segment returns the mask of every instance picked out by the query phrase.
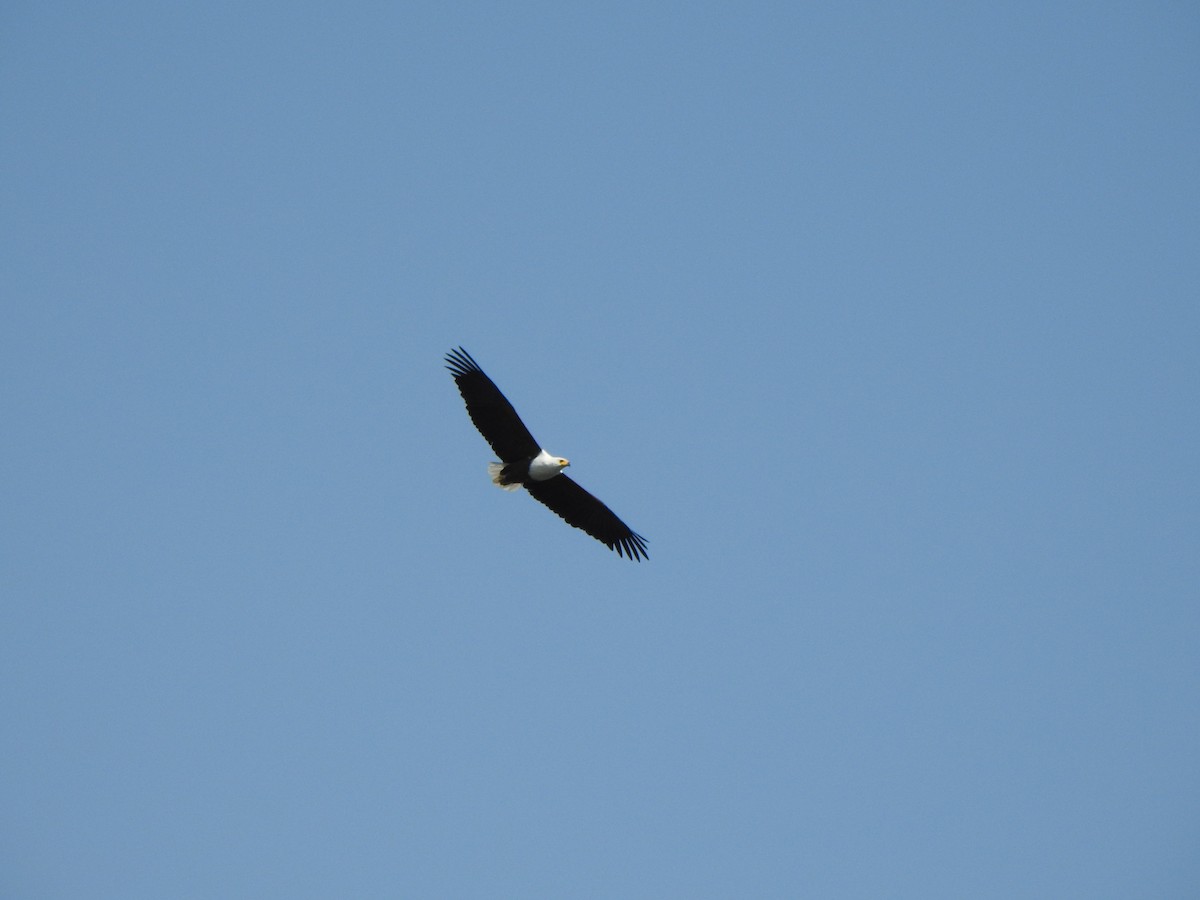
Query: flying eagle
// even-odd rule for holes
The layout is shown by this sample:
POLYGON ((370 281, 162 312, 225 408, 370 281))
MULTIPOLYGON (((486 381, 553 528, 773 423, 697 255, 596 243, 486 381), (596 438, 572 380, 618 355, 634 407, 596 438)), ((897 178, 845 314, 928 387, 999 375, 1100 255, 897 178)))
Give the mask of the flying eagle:
POLYGON ((569 460, 552 455, 540 447, 507 399, 467 352, 461 347, 446 354, 447 368, 453 375, 472 421, 501 460, 487 465, 493 483, 505 490, 514 491, 524 486, 532 496, 571 525, 584 531, 624 557, 634 560, 648 559, 646 539, 634 532, 604 504, 562 473, 569 460))

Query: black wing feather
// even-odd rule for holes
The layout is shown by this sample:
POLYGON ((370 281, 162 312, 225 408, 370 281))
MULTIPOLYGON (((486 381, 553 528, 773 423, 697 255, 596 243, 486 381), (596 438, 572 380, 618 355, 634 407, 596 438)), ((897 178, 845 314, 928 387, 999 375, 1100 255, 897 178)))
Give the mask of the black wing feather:
POLYGON ((604 504, 564 474, 560 474, 544 481, 527 480, 525 486, 529 493, 572 526, 579 528, 606 545, 620 555, 633 560, 648 558, 646 539, 635 533, 604 504))
POLYGON ((446 355, 447 368, 453 375, 472 421, 502 462, 508 463, 538 455, 540 447, 509 402, 493 382, 463 348, 459 347, 446 355))

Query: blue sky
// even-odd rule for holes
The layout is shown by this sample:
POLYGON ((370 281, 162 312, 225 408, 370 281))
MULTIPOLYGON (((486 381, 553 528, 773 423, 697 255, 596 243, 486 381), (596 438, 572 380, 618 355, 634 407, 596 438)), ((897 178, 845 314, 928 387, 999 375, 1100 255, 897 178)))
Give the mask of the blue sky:
POLYGON ((0 358, 4 428, 0 449, 0 893, 13 897, 1185 897, 1200 891, 1200 426, 1200 18, 1189 4, 118 4, 9 4, 0 16, 0 358), (490 451, 470 424, 440 357, 457 344, 468 348, 575 476, 650 540, 650 561, 634 565, 485 477, 490 451))

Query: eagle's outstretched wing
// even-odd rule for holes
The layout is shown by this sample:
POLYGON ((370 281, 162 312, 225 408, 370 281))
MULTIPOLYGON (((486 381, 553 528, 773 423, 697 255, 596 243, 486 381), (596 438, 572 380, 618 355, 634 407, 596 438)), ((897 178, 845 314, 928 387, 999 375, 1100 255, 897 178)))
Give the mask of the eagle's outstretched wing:
POLYGON ((543 481, 528 481, 525 486, 529 493, 571 525, 581 529, 621 555, 634 560, 648 558, 646 539, 634 532, 604 504, 563 473, 543 481))
POLYGON ((447 368, 452 372, 472 422, 502 461, 506 463, 536 456, 541 449, 510 403, 494 383, 463 348, 459 347, 446 355, 447 368))

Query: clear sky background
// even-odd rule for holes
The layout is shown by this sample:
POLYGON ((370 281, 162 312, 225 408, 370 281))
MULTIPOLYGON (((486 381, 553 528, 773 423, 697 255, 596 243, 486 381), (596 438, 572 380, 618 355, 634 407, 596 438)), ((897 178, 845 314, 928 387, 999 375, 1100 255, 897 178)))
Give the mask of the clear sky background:
POLYGON ((1192 3, 478 3, 147 3, 8 3, 0 15, 0 404, 0 895, 13 898, 510 897, 1197 897, 1200 883, 1200 16, 1192 3), (650 540, 650 561, 633 564, 485 477, 491 452, 470 424, 441 356, 458 343, 470 350, 571 474, 650 540))

